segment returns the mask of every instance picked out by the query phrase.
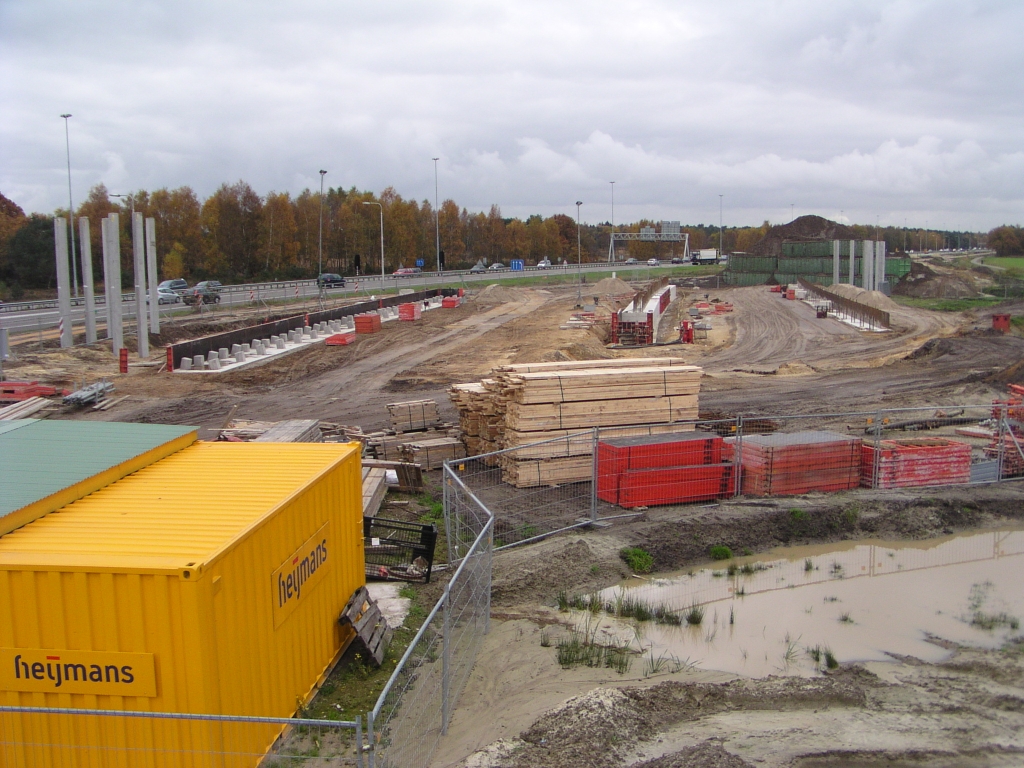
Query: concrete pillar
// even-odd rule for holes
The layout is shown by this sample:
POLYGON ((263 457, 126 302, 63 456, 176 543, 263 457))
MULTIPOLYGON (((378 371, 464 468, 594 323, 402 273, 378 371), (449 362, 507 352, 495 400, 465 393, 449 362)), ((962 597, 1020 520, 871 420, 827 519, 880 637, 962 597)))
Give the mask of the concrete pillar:
POLYGON ((224 360, 228 359, 229 353, 228 348, 218 348, 218 355, 219 359, 224 360))
POLYGON ((193 357, 193 366, 195 369, 202 370, 205 366, 205 360, 204 355, 198 354, 193 357))
POLYGON ((240 348, 234 352, 234 358, 236 363, 241 363, 245 361, 245 356, 240 348))
POLYGON ((91 248, 90 223, 88 217, 81 217, 79 221, 80 247, 82 271, 82 282, 85 305, 85 317, 86 343, 91 344, 96 342, 97 338, 95 310, 95 304, 94 285, 91 248))
POLYGON ((160 329, 158 290, 157 254, 156 245, 155 218, 149 217, 145 221, 146 265, 147 263, 148 289, 150 300, 150 326, 153 333, 159 333, 160 329))
POLYGON ((143 214, 138 212, 134 214, 132 223, 133 261, 136 319, 139 357, 145 359, 149 357, 148 340, 148 309, 146 299, 146 270, 143 214))
POLYGON ((282 337, 278 337, 276 344, 277 349, 285 349, 285 342, 283 338, 282 337))
POLYGON ((71 319, 71 294, 70 275, 68 259, 68 240, 67 221, 61 217, 54 217, 54 228, 56 268, 60 325, 60 346, 67 349, 73 345, 73 337, 71 319))
POLYGON ((103 220, 104 268, 104 276, 105 296, 107 304, 107 337, 112 340, 112 348, 115 356, 119 355, 119 351, 124 346, 123 339, 121 288, 120 240, 119 219, 118 213, 112 213, 103 220))
POLYGON ((838 284, 840 281, 840 260, 841 244, 839 240, 833 240, 833 284, 838 284))
POLYGON ((874 290, 873 272, 874 260, 874 243, 870 240, 863 240, 863 247, 862 274, 862 287, 866 290, 874 290))
POLYGON ((219 370, 221 366, 220 367, 220 362, 219 358, 215 357, 208 361, 208 366, 210 370, 219 370))
POLYGON ((178 369, 181 370, 192 370, 192 359, 188 357, 183 357, 180 362, 178 369))
POLYGON ((876 290, 880 287, 882 283, 887 280, 886 271, 887 245, 885 241, 876 241, 875 248, 875 274, 876 290))
POLYGON ((856 285, 855 277, 856 271, 855 267, 856 263, 856 240, 850 240, 850 251, 849 274, 849 285, 856 285))

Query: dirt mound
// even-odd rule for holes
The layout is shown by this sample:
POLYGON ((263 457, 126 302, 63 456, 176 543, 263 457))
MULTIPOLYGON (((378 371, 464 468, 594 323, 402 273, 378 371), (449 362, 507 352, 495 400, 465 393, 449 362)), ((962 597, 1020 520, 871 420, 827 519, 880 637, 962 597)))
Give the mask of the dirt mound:
POLYGON ((987 378, 985 382, 996 384, 1024 384, 1024 358, 1022 358, 987 378))
POLYGON ((636 764, 631 768, 692 768, 696 766, 703 768, 752 768, 752 764, 735 755, 731 754, 718 743, 712 740, 708 740, 697 745, 645 762, 636 764))
POLYGON ((477 293, 472 297, 476 302, 487 304, 498 304, 521 300, 523 297, 523 293, 520 289, 506 287, 499 284, 491 284, 477 293))
POLYGON ((801 216, 788 224, 773 226, 763 239, 751 247, 750 254, 756 256, 781 256, 783 242, 810 242, 843 239, 848 240, 854 238, 854 233, 850 228, 819 216, 801 216))
POLYGON ((895 294, 920 298, 976 298, 980 293, 975 285, 968 277, 959 275, 950 269, 937 270, 922 262, 912 261, 911 272, 898 283, 893 290, 895 294))
POLYGON ((545 356, 545 361, 556 362, 605 359, 609 359, 615 357, 607 349, 597 336, 589 336, 584 339, 557 350, 545 356))
POLYGON ((635 290, 626 282, 616 277, 609 277, 601 280, 594 285, 590 292, 596 295, 615 296, 622 296, 634 294, 635 290))
POLYGON ((847 284, 834 284, 827 289, 843 297, 883 311, 900 310, 900 306, 886 295, 878 291, 870 291, 847 284))

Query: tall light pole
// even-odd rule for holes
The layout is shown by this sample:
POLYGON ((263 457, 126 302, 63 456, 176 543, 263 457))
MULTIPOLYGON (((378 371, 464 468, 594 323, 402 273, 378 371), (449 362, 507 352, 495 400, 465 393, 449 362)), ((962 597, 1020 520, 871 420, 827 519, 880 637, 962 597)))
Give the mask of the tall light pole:
POLYGON ((439 219, 438 196, 438 168, 437 163, 439 158, 434 156, 433 160, 435 168, 435 207, 434 211, 435 215, 436 254, 437 260, 437 270, 439 274, 442 270, 440 257, 439 234, 439 219))
POLYGON ((795 220, 795 215, 794 211, 795 207, 795 203, 791 203, 791 221, 795 220))
POLYGON ((368 205, 377 205, 380 209, 380 230, 381 252, 381 290, 383 293, 384 287, 385 272, 384 261, 384 242, 383 219, 383 208, 381 203, 372 201, 365 201, 361 204, 368 205))
POLYGON ((719 194, 720 200, 720 233, 719 256, 720 261, 724 256, 724 241, 723 237, 724 233, 723 224, 723 194, 719 194))
POLYGON ((578 252, 578 289, 577 304, 581 302, 582 281, 581 260, 581 246, 580 223, 580 208, 583 203, 580 201, 576 201, 577 213, 577 230, 578 252))
MULTIPOLYGON (((326 170, 319 170, 321 183, 320 186, 319 211, 319 233, 318 252, 319 256, 318 269, 318 283, 321 283, 322 267, 322 220, 323 198, 323 191, 324 177, 327 172, 326 170)), ((320 289, 323 290, 322 284, 320 289)))
POLYGON ((68 220, 71 238, 71 261, 74 296, 77 298, 79 294, 78 281, 78 270, 75 246, 75 233, 73 223, 74 212, 72 198, 70 154, 68 119, 73 116, 69 113, 65 113, 60 116, 65 120, 66 138, 67 162, 69 193, 69 207, 68 220))
POLYGON ((611 189, 611 246, 609 250, 609 262, 612 261, 614 250, 614 236, 615 232, 614 217, 614 189, 615 181, 610 181, 611 189))

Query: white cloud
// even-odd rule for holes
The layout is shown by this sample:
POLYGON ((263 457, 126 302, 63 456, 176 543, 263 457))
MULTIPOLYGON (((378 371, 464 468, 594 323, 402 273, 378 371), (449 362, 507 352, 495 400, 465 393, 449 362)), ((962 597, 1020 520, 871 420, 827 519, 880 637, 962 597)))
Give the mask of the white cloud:
POLYGON ((366 5, 313 0, 294 3, 161 3, 6 0, 0 8, 0 190, 30 210, 48 210, 61 204, 65 155, 61 112, 70 110, 75 199, 96 183, 133 188, 190 185, 202 196, 242 177, 261 192, 319 185, 318 168, 327 168, 330 184, 380 190, 390 185, 409 198, 433 197, 433 157, 438 155, 441 193, 474 210, 498 203, 505 213, 571 211, 575 199, 590 199, 584 213, 593 221, 610 216, 610 180, 616 180, 617 215, 717 220, 718 194, 724 193, 733 223, 758 223, 767 215, 781 217, 795 201, 799 211, 954 220, 979 229, 1020 218, 1024 55, 1016 39, 1024 25, 1024 5, 993 0, 735 0, 675 2, 665 0, 487 3, 459 0, 425 4, 401 0, 366 5))

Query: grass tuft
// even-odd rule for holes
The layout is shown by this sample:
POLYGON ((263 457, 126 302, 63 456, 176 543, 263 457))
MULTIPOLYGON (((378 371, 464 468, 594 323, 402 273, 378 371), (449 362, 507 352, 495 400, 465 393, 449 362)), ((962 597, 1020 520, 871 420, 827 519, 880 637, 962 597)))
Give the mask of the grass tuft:
POLYGON ((711 547, 709 551, 710 555, 713 560, 725 560, 730 559, 734 556, 731 550, 728 546, 722 545, 716 545, 711 547))
POLYGON ((697 626, 703 623, 705 615, 705 608, 702 606, 694 603, 688 610, 685 615, 686 623, 692 626, 697 626))
POLYGON ((653 570, 654 562, 652 555, 640 547, 627 547, 620 550, 620 556, 634 573, 649 573, 653 570))

